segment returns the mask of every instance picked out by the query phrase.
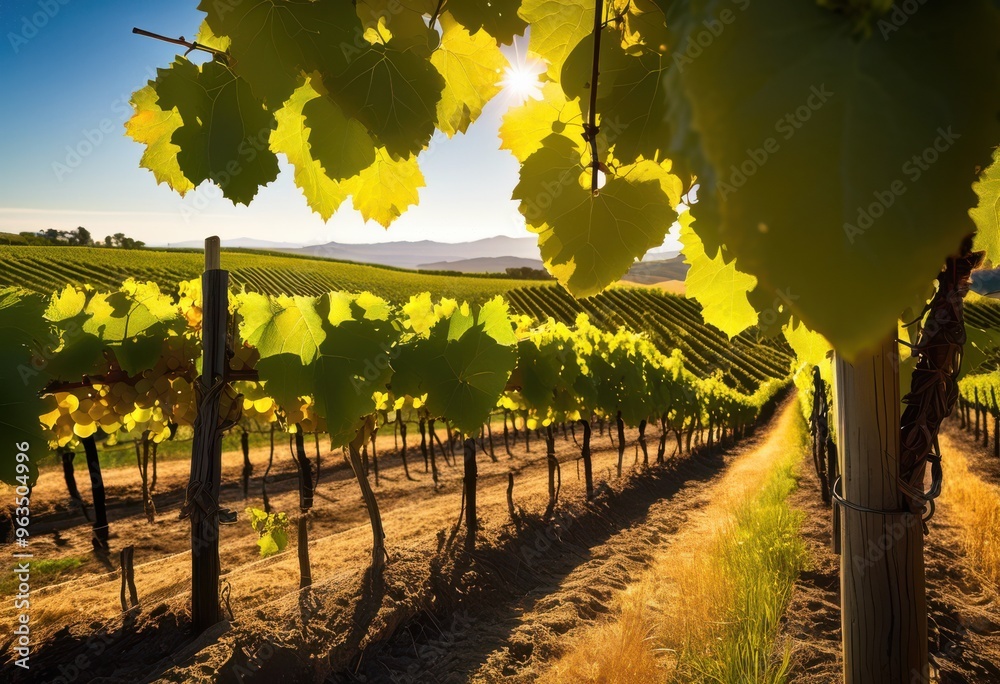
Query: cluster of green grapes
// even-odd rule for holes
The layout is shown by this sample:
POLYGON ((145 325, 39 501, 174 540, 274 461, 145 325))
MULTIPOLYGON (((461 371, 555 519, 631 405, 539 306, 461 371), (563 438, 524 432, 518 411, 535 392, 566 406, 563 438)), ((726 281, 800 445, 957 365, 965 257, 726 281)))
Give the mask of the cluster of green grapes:
POLYGON ((95 378, 90 385, 55 393, 49 400, 51 409, 39 418, 50 434, 50 440, 60 447, 72 444, 76 439, 90 437, 102 429, 112 443, 122 434, 139 434, 148 432, 151 440, 159 442, 170 437, 172 425, 192 424, 195 410, 195 395, 191 388, 196 373, 195 356, 197 345, 187 337, 171 336, 163 340, 161 354, 152 367, 135 376, 125 375, 112 358, 105 373, 95 378))

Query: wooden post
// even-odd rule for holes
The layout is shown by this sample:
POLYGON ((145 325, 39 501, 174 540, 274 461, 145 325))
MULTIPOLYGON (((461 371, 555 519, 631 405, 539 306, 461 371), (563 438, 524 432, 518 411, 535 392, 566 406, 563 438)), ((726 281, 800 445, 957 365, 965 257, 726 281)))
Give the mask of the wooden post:
POLYGON ((512 522, 517 523, 517 515, 513 499, 514 477, 514 472, 508 472, 508 482, 506 494, 508 509, 512 522))
POLYGON ((841 561, 842 619, 845 684, 905 684, 928 681, 928 649, 922 527, 920 517, 909 513, 898 487, 900 444, 900 393, 897 345, 894 330, 875 352, 862 356, 853 365, 838 355, 835 362, 838 430, 842 477, 840 495, 842 547, 841 561))
POLYGON ((475 542, 478 531, 477 502, 476 495, 477 468, 476 455, 476 444, 474 439, 470 437, 464 441, 464 483, 466 507, 466 549, 472 551, 475 547, 475 542))
POLYGON ((192 624, 196 634, 221 621, 219 599, 219 580, 220 576, 218 499, 221 483, 221 456, 222 434, 219 428, 219 399, 225 380, 228 319, 228 295, 229 273, 221 269, 220 241, 217 236, 205 240, 205 271, 202 278, 203 342, 203 361, 198 412, 195 424, 190 478, 185 506, 190 514, 192 537, 192 624))
POLYGON ((581 451, 581 456, 584 463, 584 469, 587 501, 593 500, 593 476, 591 452, 591 426, 589 420, 581 419, 580 422, 584 430, 581 451))
POLYGON ((241 435, 241 448, 243 456, 243 466, 241 474, 243 494, 243 498, 245 501, 248 497, 249 482, 253 471, 252 464, 249 459, 249 435, 245 428, 241 435))
POLYGON ((91 483, 92 499, 95 515, 95 519, 92 525, 94 547, 99 551, 107 551, 109 547, 109 527, 106 512, 105 491, 96 444, 93 436, 80 439, 84 449, 91 483))

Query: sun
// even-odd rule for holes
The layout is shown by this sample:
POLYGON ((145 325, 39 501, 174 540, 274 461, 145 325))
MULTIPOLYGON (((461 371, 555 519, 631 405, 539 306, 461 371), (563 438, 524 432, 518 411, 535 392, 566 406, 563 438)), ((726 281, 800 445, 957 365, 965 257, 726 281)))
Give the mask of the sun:
POLYGON ((542 84, 540 77, 546 70, 545 64, 540 60, 534 57, 522 54, 516 54, 513 59, 508 57, 509 64, 504 71, 504 78, 498 83, 509 96, 518 102, 522 102, 530 98, 537 100, 542 100, 542 84))

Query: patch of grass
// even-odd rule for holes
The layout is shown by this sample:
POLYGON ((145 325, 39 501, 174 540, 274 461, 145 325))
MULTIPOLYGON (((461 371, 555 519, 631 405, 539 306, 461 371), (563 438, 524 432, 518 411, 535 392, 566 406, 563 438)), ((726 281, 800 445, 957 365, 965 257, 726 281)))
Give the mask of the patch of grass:
POLYGON ((950 519, 954 520, 957 526, 962 547, 974 571, 982 577, 996 591, 1000 591, 1000 489, 984 481, 970 469, 967 457, 955 449, 947 454, 947 471, 941 504, 950 519))
MULTIPOLYGON (((80 566, 83 561, 78 558, 65 558, 63 559, 41 560, 30 560, 30 578, 29 583, 33 590, 45 585, 51 584, 61 575, 80 566)), ((0 579, 0 595, 8 596, 15 594, 20 581, 13 573, 13 568, 17 565, 16 563, 7 567, 3 575, 0 579)))
POLYGON ((770 684, 786 681, 791 650, 777 643, 780 622, 798 575, 807 566, 807 550, 799 534, 802 515, 791 508, 787 499, 797 486, 797 470, 805 452, 807 436, 801 413, 795 408, 782 419, 782 440, 772 439, 753 460, 735 465, 718 489, 707 518, 682 532, 664 554, 654 561, 641 580, 620 594, 613 619, 588 630, 541 680, 554 684, 585 682, 648 684, 667 682, 710 682, 732 684, 770 684))
POLYGON ((805 546, 798 534, 802 516, 788 505, 787 498, 797 485, 795 470, 799 457, 779 461, 758 495, 738 506, 717 539, 711 553, 713 560, 712 576, 723 586, 726 604, 720 624, 710 630, 711 639, 682 655, 682 664, 695 681, 738 683, 752 682, 767 683, 786 681, 789 653, 787 648, 780 660, 772 657, 781 617, 789 600, 797 576, 805 566, 807 556, 805 546))

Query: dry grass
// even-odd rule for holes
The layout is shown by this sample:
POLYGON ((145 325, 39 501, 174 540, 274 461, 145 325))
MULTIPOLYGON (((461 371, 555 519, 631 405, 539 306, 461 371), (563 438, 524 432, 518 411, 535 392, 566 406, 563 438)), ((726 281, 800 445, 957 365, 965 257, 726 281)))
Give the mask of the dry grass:
POLYGON ((947 453, 946 476, 942 500, 950 519, 956 524, 963 549, 973 569, 996 590, 1000 590, 1000 489, 984 481, 971 470, 967 457, 957 449, 947 453))
POLYGON ((541 680, 549 684, 566 684, 579 682, 645 684, 678 681, 749 683, 784 681, 788 665, 787 649, 775 656, 778 624, 796 578, 805 562, 805 548, 797 533, 800 517, 790 509, 786 499, 795 486, 794 471, 801 459, 801 419, 797 406, 791 406, 766 444, 741 458, 711 491, 711 504, 676 537, 672 545, 653 562, 643 578, 620 594, 612 619, 585 632, 541 680))

